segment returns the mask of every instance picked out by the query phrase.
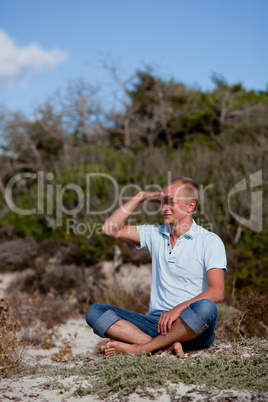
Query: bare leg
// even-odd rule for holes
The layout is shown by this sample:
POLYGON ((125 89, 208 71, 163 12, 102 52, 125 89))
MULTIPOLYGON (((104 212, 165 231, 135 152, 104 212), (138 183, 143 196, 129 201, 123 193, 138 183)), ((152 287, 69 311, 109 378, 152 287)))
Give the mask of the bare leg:
POLYGON ((159 335, 148 342, 143 344, 129 344, 121 342, 108 342, 106 346, 105 353, 107 356, 111 357, 115 354, 125 354, 128 352, 138 355, 143 351, 148 355, 150 353, 157 350, 165 349, 173 345, 174 351, 178 354, 180 347, 177 343, 192 339, 197 335, 193 332, 180 318, 173 323, 171 331, 165 335, 159 335))
POLYGON ((106 336, 112 339, 124 342, 127 342, 127 344, 144 344, 150 342, 153 338, 142 331, 137 327, 133 324, 125 320, 119 320, 109 327, 109 328, 106 332, 106 336))

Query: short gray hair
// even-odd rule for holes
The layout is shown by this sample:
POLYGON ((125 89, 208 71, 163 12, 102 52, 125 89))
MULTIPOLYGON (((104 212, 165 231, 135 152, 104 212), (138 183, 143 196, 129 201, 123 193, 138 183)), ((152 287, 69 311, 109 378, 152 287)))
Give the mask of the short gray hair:
POLYGON ((198 184, 193 179, 186 177, 182 176, 178 176, 168 182, 164 185, 165 189, 168 185, 172 185, 177 183, 183 185, 183 190, 185 191, 185 195, 195 201, 196 203, 194 211, 196 210, 200 201, 200 189, 198 184))

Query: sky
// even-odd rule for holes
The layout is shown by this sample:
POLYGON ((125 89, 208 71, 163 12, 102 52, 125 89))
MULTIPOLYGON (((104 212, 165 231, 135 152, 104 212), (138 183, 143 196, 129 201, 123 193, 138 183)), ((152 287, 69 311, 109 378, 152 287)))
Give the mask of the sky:
POLYGON ((18 111, 30 116, 35 108, 42 104, 58 90, 66 87, 68 83, 81 79, 100 88, 100 96, 102 103, 112 106, 115 98, 116 84, 105 65, 114 66, 121 80, 126 82, 139 69, 145 69, 149 66, 163 79, 172 79, 191 87, 199 87, 203 90, 210 90, 214 87, 211 78, 214 73, 222 75, 229 84, 242 83, 247 90, 268 90, 268 54, 267 50, 268 34, 268 0, 262 0, 37 0, 0 0, 0 106, 1 110, 18 111))

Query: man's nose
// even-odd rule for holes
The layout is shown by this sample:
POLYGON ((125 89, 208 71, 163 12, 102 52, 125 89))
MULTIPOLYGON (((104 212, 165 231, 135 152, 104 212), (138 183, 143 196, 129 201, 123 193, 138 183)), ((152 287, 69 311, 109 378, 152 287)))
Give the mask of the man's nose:
POLYGON ((162 210, 163 212, 167 210, 168 210, 169 206, 167 203, 163 203, 162 206, 162 210))

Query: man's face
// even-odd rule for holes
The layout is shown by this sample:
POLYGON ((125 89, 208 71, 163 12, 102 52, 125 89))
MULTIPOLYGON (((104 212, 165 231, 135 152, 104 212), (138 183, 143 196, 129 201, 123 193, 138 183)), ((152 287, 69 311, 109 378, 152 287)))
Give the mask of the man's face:
POLYGON ((190 213, 188 212, 192 212, 191 203, 191 199, 187 198, 187 192, 185 192, 184 184, 177 183, 173 183, 175 184, 168 185, 163 189, 163 193, 166 197, 162 203, 162 207, 161 211, 164 218, 165 224, 174 224, 178 223, 190 213))

